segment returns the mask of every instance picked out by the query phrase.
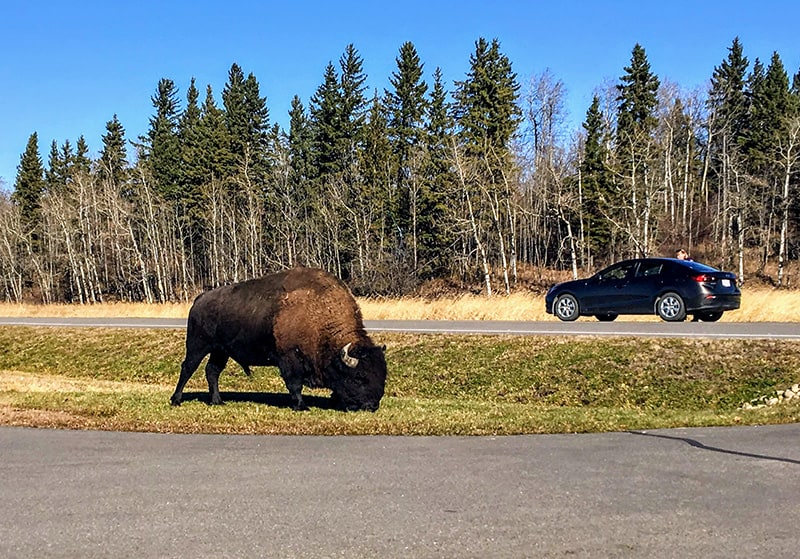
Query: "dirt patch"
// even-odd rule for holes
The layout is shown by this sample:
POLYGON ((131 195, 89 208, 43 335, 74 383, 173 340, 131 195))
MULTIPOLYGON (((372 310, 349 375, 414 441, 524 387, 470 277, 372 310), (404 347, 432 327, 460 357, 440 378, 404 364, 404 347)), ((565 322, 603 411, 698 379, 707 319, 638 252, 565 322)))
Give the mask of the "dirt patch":
POLYGON ((22 427, 84 429, 90 427, 91 423, 87 418, 71 414, 61 411, 57 411, 26 409, 22 409, 10 406, 0 405, 0 425, 22 427))

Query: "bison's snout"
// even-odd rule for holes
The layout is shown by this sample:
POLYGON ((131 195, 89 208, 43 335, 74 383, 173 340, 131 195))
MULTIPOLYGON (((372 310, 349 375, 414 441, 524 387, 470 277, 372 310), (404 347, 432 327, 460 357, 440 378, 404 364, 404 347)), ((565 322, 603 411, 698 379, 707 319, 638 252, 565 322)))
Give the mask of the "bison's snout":
POLYGON ((378 410, 379 406, 379 402, 368 402, 364 404, 363 404, 361 408, 362 411, 376 412, 378 410))

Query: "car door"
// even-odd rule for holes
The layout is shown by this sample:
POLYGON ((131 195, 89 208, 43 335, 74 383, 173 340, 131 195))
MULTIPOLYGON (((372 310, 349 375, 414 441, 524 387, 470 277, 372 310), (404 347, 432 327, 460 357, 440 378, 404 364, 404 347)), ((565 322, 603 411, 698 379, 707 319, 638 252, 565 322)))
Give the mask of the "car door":
POLYGON ((642 260, 639 265, 634 276, 627 287, 629 292, 628 305, 628 312, 635 313, 649 314, 654 312, 655 297, 660 292, 664 282, 666 268, 665 267, 665 262, 660 260, 642 260))
POLYGON ((638 261, 626 261, 614 265, 602 271, 595 277, 592 288, 588 291, 581 304, 585 311, 589 313, 618 313, 626 312, 631 303, 632 295, 628 287, 635 277, 638 261))

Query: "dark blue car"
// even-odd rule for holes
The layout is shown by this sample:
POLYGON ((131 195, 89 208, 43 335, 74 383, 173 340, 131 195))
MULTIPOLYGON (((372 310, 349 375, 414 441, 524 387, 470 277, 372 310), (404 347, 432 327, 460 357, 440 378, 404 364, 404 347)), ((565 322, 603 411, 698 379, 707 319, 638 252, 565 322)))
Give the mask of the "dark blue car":
POLYGON ((725 311, 739 309, 741 301, 741 293, 736 283, 735 273, 721 271, 710 266, 693 261, 668 258, 642 258, 622 261, 608 267, 588 278, 555 284, 545 295, 546 312, 554 315, 563 321, 574 321, 580 316, 593 316, 602 321, 611 321, 621 314, 656 314, 665 321, 683 321, 690 314, 697 320, 716 321, 720 319, 725 311))

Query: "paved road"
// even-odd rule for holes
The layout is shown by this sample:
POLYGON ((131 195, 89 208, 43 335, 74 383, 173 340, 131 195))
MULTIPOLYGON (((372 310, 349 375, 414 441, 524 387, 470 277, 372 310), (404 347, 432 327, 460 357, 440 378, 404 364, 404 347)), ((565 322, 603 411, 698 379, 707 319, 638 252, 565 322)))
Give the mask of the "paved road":
POLYGON ((585 435, 519 436, 498 438, 197 436, 0 428, 0 558, 83 558, 364 557, 401 558, 456 557, 721 557, 796 557, 800 548, 800 425, 673 430, 585 435))
MULTIPOLYGON (((620 320, 611 323, 583 320, 571 323, 556 321, 436 321, 419 320, 367 320, 364 325, 369 331, 376 332, 534 335, 642 336, 657 337, 764 339, 800 340, 800 324, 767 322, 751 323, 711 323, 697 322, 669 323, 656 320, 645 322, 627 322, 620 320)), ((185 328, 187 319, 133 318, 18 318, 0 317, 0 325, 18 325, 68 327, 178 328, 185 328)))

